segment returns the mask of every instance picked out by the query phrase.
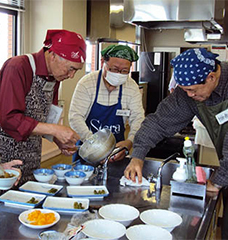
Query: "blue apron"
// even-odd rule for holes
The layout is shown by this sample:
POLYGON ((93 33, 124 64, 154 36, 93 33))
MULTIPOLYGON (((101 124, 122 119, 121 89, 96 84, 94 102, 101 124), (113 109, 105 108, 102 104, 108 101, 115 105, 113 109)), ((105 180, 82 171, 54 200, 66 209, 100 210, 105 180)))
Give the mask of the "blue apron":
MULTIPOLYGON (((116 116, 116 112, 118 109, 122 109, 121 101, 122 95, 122 85, 120 86, 118 99, 118 103, 111 106, 105 106, 98 103, 97 102, 100 84, 101 80, 102 72, 101 69, 98 76, 98 79, 96 89, 96 94, 95 99, 89 114, 86 120, 86 123, 89 129, 94 133, 104 128, 108 128, 114 135, 116 139, 116 142, 122 141, 124 140, 124 136, 125 128, 123 118, 122 116, 116 116)), ((78 155, 76 152, 73 156, 73 162, 77 160, 78 159, 78 155)))

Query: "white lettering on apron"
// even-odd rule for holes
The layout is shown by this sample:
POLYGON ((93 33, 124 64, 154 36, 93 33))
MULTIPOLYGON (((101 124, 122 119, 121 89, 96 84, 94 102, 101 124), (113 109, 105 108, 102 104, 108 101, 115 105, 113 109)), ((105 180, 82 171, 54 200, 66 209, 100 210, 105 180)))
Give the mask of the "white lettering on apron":
POLYGON ((112 126, 104 125, 103 127, 99 120, 95 119, 93 119, 90 121, 90 125, 97 131, 100 130, 104 128, 108 129, 114 134, 119 134, 121 129, 119 128, 121 128, 119 124, 115 125, 110 125, 112 126))

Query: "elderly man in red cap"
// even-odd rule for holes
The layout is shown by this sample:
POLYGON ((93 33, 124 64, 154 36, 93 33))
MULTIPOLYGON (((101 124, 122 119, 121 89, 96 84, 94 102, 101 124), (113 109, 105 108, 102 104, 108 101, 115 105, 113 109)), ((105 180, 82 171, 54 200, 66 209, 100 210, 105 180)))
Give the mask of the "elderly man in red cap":
POLYGON ((74 77, 75 73, 83 67, 86 56, 86 45, 81 35, 76 33, 65 30, 48 30, 44 43, 44 47, 37 53, 13 57, 5 62, 0 72, 0 154, 2 157, 2 162, 8 162, 14 159, 20 159, 24 162, 21 167, 22 173, 21 184, 33 178, 33 170, 40 167, 41 153, 41 139, 43 135, 51 135, 61 151, 66 155, 71 155, 75 151, 70 151, 75 145, 80 136, 69 127, 54 124, 58 121, 54 117, 53 111, 56 115, 60 115, 60 111, 57 106, 58 100, 58 90, 60 81, 74 77))

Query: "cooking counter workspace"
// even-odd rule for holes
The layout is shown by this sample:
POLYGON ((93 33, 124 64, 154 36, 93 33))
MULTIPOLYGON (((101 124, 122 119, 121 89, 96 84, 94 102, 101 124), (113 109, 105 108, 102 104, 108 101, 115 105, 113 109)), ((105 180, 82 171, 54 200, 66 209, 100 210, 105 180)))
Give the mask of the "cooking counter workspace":
MULTIPOLYGON (((210 239, 210 228, 211 223, 213 231, 216 223, 215 218, 215 213, 220 203, 220 196, 206 196, 205 200, 205 204, 201 204, 203 200, 199 198, 193 199, 192 197, 183 202, 178 200, 175 204, 170 197, 170 192, 171 188, 168 184, 173 172, 177 166, 177 164, 170 162, 165 165, 163 169, 163 186, 159 200, 148 194, 148 187, 140 187, 120 186, 119 179, 123 176, 123 172, 129 161, 127 157, 124 161, 108 164, 108 170, 107 187, 109 191, 109 195, 102 200, 104 201, 90 201, 90 206, 98 205, 101 206, 112 203, 121 203, 131 205, 137 208, 141 212, 150 209, 170 209, 179 214, 183 220, 182 224, 177 227, 171 232, 172 236, 172 239, 210 239)), ((38 239, 39 233, 43 231, 28 228, 20 223, 18 219, 19 214, 25 210, 25 209, 4 206, 4 203, 0 203, 0 239, 38 239)), ((143 171, 143 176, 146 177, 151 173, 156 174, 157 170, 160 165, 160 161, 146 159, 143 171)), ((62 232, 65 230, 73 215, 60 213, 61 217, 59 223, 48 229, 53 229, 62 232)), ((57 196, 62 197, 66 197, 66 186, 69 185, 65 182, 61 183, 57 181, 56 184, 63 184, 64 188, 57 196)), ((131 223, 131 225, 142 224, 143 222, 138 218, 131 223)), ((122 240, 127 239, 125 235, 122 240)), ((92 184, 87 182, 84 185, 92 184)), ((175 199, 179 198, 177 195, 175 199)))

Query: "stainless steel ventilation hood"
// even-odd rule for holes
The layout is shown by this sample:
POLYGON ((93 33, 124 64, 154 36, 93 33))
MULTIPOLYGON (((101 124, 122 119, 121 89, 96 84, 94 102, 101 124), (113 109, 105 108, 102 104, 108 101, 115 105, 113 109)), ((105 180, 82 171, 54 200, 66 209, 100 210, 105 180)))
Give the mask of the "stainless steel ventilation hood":
POLYGON ((125 22, 151 29, 185 29, 185 33, 184 36, 186 41, 191 42, 203 42, 224 43, 228 43, 228 1, 224 0, 124 0, 124 22, 125 22))

